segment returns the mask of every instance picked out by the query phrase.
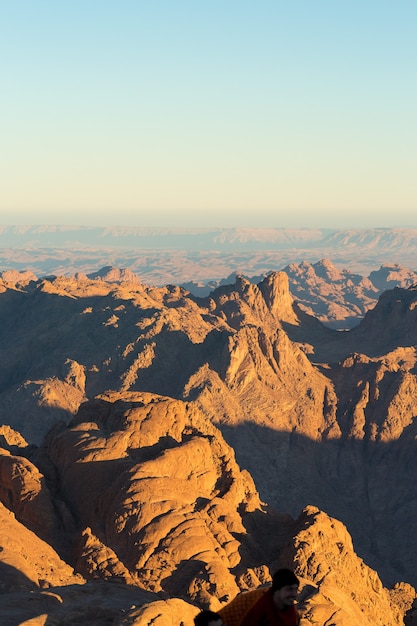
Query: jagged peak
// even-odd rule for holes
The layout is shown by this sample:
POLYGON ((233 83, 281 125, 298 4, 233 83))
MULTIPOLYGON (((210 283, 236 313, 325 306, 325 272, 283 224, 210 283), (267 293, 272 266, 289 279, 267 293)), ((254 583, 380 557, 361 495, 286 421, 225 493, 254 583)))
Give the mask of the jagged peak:
POLYGON ((272 313, 277 319, 298 325, 299 322, 293 307, 294 301, 289 289, 289 282, 288 275, 284 272, 273 272, 266 277, 259 285, 260 290, 268 307, 272 313))
POLYGON ((118 283, 123 282, 132 282, 137 283, 141 280, 128 268, 120 268, 113 266, 105 266, 95 272, 86 275, 88 278, 94 280, 96 279, 105 281, 106 282, 114 282, 118 283))

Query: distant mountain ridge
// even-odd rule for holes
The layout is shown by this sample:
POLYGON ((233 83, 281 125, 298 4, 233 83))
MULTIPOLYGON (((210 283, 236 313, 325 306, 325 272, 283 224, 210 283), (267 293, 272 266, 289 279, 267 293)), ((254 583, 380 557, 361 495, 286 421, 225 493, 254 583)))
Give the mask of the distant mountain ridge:
MULTIPOLYGON (((283 269, 289 279, 290 291, 297 303, 306 312, 314 316, 329 327, 336 329, 344 329, 351 328, 358 324, 368 310, 373 308, 384 291, 395 287, 408 288, 417 284, 417 272, 398 265, 384 265, 370 274, 368 278, 362 276, 347 269, 340 270, 328 259, 322 259, 314 264, 304 261, 299 264, 292 263, 283 269)), ((129 269, 106 266, 88 274, 77 272, 74 277, 78 280, 92 280, 120 284, 124 283, 141 284, 141 279, 129 269)), ((226 278, 216 281, 199 282, 191 281, 179 285, 195 296, 203 298, 219 287, 234 284, 238 275, 255 284, 261 281, 268 273, 258 276, 247 276, 243 274, 232 273, 226 278)), ((7 270, 0 273, 0 290, 9 287, 26 288, 31 282, 34 286, 39 279, 33 272, 27 271, 7 270)))
POLYGON ((40 226, 0 226, 0 271, 14 269, 31 271, 40 276, 52 274, 60 275, 89 274, 101 267, 109 265, 128 268, 144 282, 158 286, 192 282, 206 284, 210 281, 219 281, 234 272, 252 276, 279 270, 294 263, 298 264, 304 261, 315 263, 324 258, 329 259, 341 269, 347 268, 364 276, 386 264, 405 266, 417 271, 417 229, 394 228, 354 229, 338 230, 301 228, 297 229, 215 228, 210 229, 108 227, 40 226))
POLYGON ((0 247, 12 247, 26 245, 33 247, 57 247, 75 244, 87 245, 93 247, 103 246, 128 247, 132 246, 153 249, 181 248, 188 250, 214 249, 225 250, 235 249, 239 250, 252 249, 267 249, 272 246, 282 249, 306 244, 310 245, 324 240, 327 236, 336 232, 330 229, 282 229, 228 228, 183 228, 108 226, 74 226, 32 225, 30 226, 0 226, 0 247))
POLYGON ((93 247, 112 245, 119 247, 139 246, 148 249, 182 248, 188 250, 214 249, 225 250, 282 249, 326 246, 336 248, 343 246, 389 247, 395 249, 405 245, 417 247, 417 229, 399 228, 352 229, 310 228, 190 228, 111 226, 74 226, 52 225, 0 226, 0 247, 14 247, 24 245, 32 247, 57 247, 75 244, 87 245, 93 247))

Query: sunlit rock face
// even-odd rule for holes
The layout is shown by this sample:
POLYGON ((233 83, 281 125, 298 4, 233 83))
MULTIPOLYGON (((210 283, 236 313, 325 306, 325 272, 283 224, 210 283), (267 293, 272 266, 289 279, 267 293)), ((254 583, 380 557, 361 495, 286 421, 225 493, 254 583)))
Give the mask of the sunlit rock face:
POLYGON ((75 574, 73 568, 63 561, 55 550, 46 542, 42 540, 33 532, 17 520, 14 514, 2 504, 0 504, 1 540, 0 565, 0 601, 3 595, 16 590, 24 590, 33 591, 39 588, 45 588, 53 586, 70 585, 79 585, 85 582, 82 576, 75 574))
MULTIPOLYGON (((207 606, 217 610, 243 591, 268 583, 271 571, 280 566, 293 567, 301 581, 300 609, 306 624, 318 625, 332 618, 334 626, 343 626, 353 620, 360 625, 400 626, 404 616, 411 608, 415 593, 410 585, 402 584, 390 592, 383 586, 378 576, 355 554, 351 538, 344 525, 314 507, 307 507, 296 520, 277 514, 262 505, 250 476, 237 467, 232 450, 225 442, 217 428, 193 405, 152 394, 112 392, 85 404, 70 424, 48 439, 49 460, 57 472, 56 481, 76 523, 75 562, 77 571, 91 581, 112 581, 160 595, 160 601, 151 595, 138 597, 128 610, 114 611, 115 623, 126 624, 173 624, 180 617, 185 626, 190 626, 198 609, 207 606)), ((12 547, 8 557, 14 568, 27 578, 27 588, 48 587, 67 607, 67 613, 93 624, 104 615, 102 588, 89 587, 82 603, 79 593, 67 594, 65 586, 85 583, 51 552, 48 561, 55 578, 38 563, 40 550, 47 554, 44 543, 38 547, 18 529, 22 544, 31 541, 32 570, 19 564, 12 547)), ((24 480, 19 489, 41 493, 42 478, 34 466, 6 452, 5 459, 12 459, 24 480)), ((58 608, 43 601, 48 614, 59 614, 58 608)), ((12 580, 12 591, 21 584, 12 580)), ((127 602, 121 591, 119 603, 127 602)))
POLYGON ((251 477, 237 466, 233 451, 225 442, 217 428, 196 408, 183 402, 149 394, 112 392, 83 405, 71 424, 49 442, 49 455, 58 473, 59 484, 79 525, 84 529, 78 545, 77 569, 87 576, 106 579, 115 577, 154 592, 164 591, 174 596, 179 595, 204 604, 223 603, 240 591, 234 576, 244 577, 250 574, 248 566, 253 555, 258 552, 265 558, 267 550, 274 542, 260 536, 249 536, 245 525, 252 526, 251 516, 270 517, 269 523, 280 524, 280 517, 263 510, 251 477))
POLYGON ((7 451, 0 448, 0 501, 13 512, 19 521, 48 542, 53 544, 59 529, 59 523, 56 509, 49 491, 45 483, 44 477, 33 463, 24 457, 11 454, 7 451))
POLYGON ((398 585, 391 591, 385 589, 376 572, 371 569, 355 554, 351 537, 342 523, 313 507, 307 507, 298 518, 296 532, 294 539, 286 554, 287 561, 297 563, 296 570, 305 583, 301 596, 304 616, 308 624, 316 626, 331 622, 336 626, 346 626, 353 623, 359 626, 395 626, 403 624, 404 613, 410 610, 415 596, 415 590, 408 584, 398 585))

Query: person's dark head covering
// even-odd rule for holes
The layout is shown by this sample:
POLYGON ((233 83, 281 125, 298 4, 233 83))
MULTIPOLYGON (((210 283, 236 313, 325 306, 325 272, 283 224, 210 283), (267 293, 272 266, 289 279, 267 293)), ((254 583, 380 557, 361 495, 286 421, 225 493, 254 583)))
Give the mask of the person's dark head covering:
POLYGON ((278 570, 273 574, 272 579, 272 584, 271 591, 273 592, 280 589, 285 586, 299 585, 299 580, 292 570, 284 568, 278 570))

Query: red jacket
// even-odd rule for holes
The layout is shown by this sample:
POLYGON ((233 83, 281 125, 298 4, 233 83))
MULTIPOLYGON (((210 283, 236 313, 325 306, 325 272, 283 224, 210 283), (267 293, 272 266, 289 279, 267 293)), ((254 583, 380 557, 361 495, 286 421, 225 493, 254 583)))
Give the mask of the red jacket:
POLYGON ((219 613, 226 626, 298 626, 300 622, 300 618, 298 613, 294 606, 290 606, 284 611, 280 611, 274 603, 270 589, 260 588, 241 593, 226 606, 220 609, 219 613))
POLYGON ((241 626, 298 626, 300 622, 300 618, 295 606, 290 606, 281 611, 274 603, 272 594, 269 590, 260 598, 244 617, 241 626))

